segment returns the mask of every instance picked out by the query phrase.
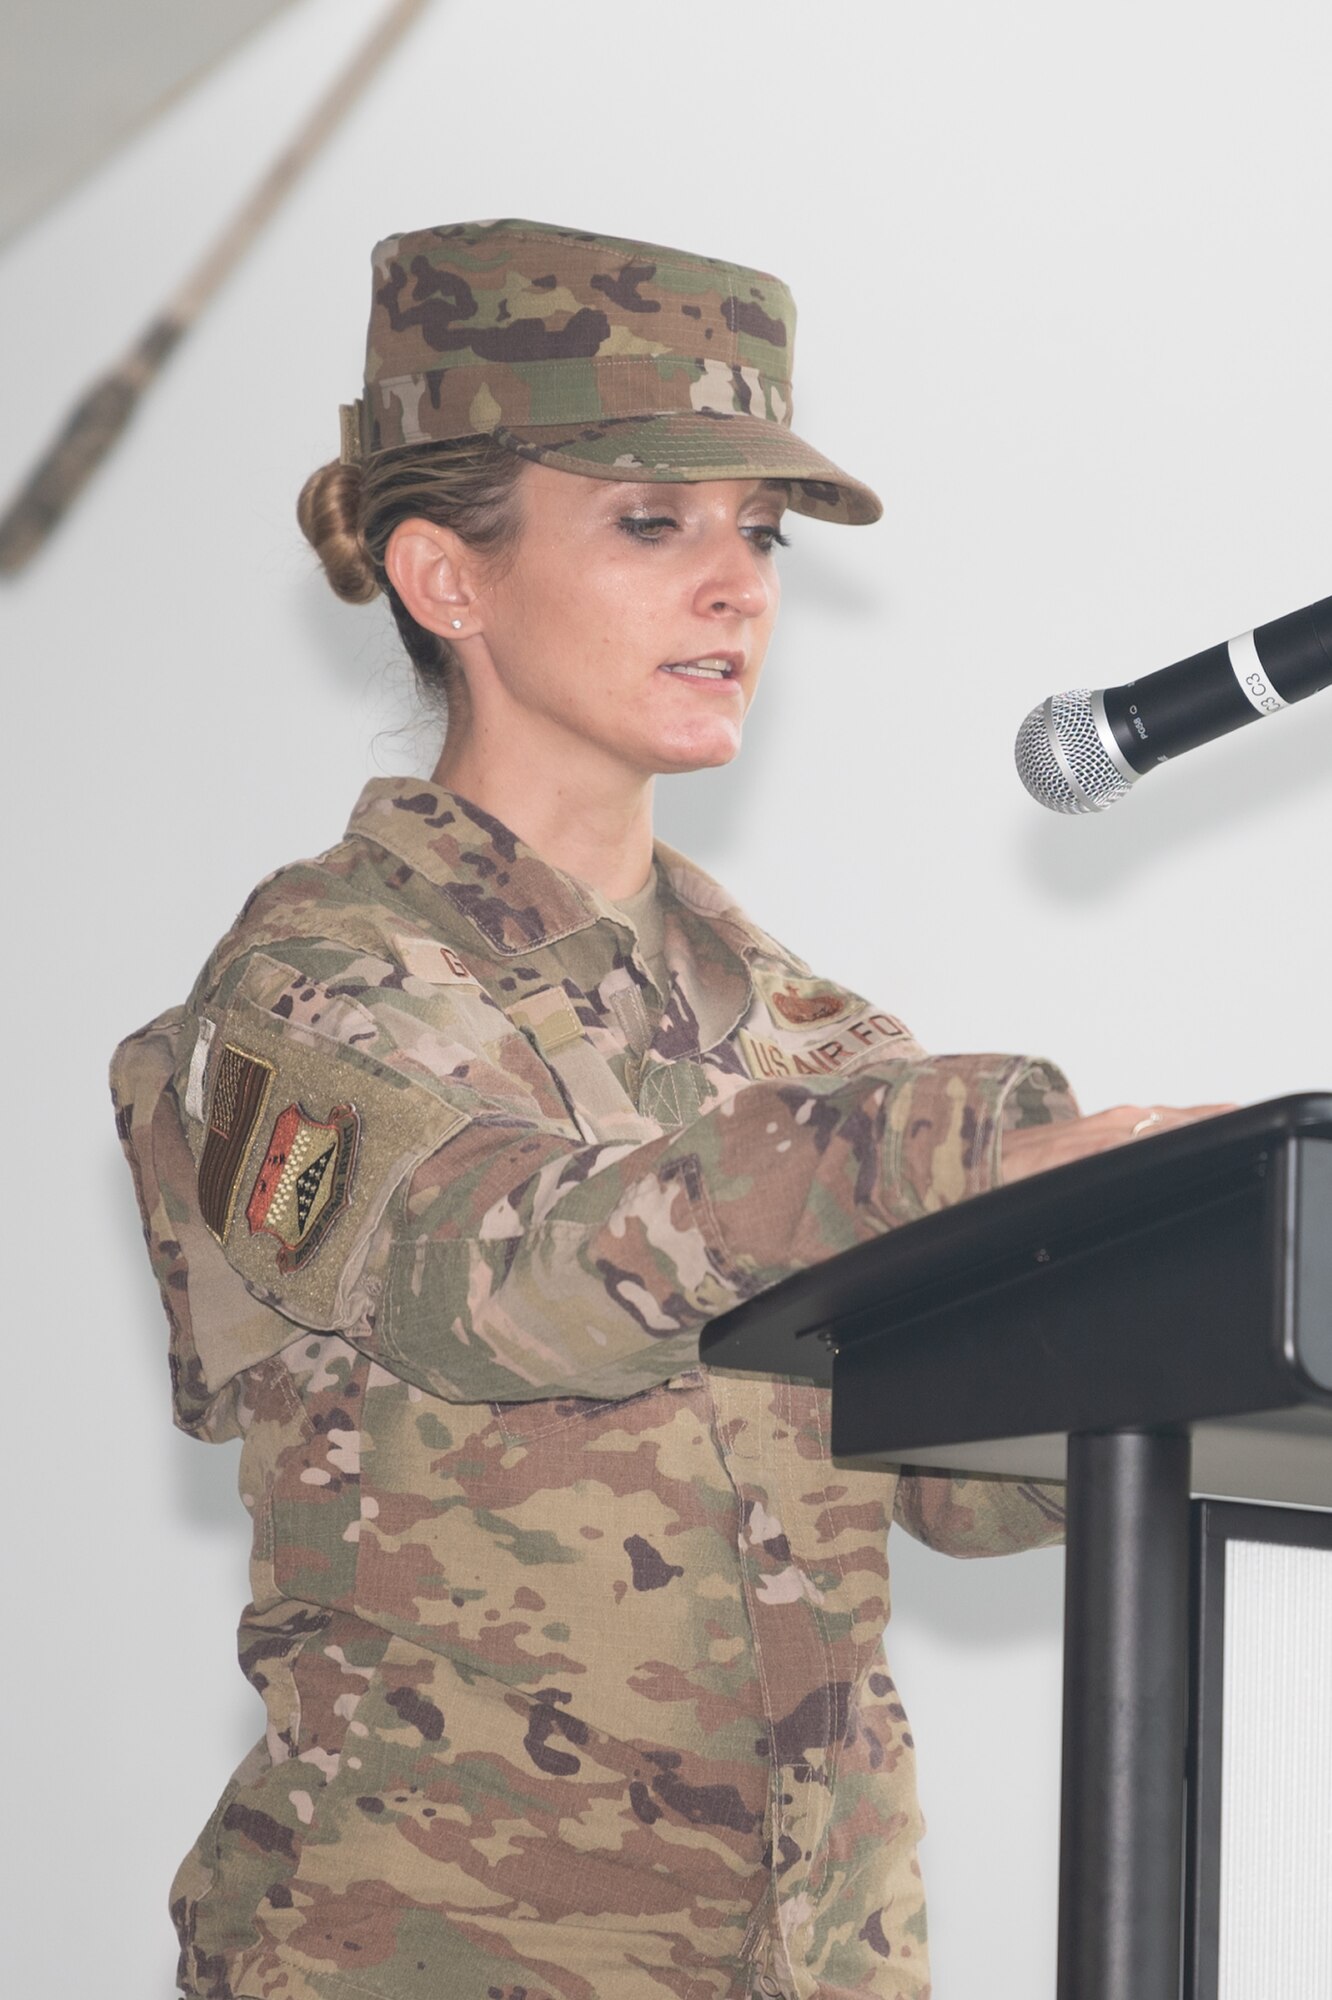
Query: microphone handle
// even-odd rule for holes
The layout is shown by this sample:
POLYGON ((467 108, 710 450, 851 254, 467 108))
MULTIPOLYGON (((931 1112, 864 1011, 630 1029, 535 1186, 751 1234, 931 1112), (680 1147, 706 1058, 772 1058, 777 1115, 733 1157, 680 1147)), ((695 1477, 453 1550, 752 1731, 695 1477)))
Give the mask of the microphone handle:
POLYGON ((1092 701, 1103 709, 1105 724, 1133 778, 1144 775, 1158 764, 1303 699, 1332 683, 1332 598, 1326 598, 1133 682, 1105 690, 1092 701))

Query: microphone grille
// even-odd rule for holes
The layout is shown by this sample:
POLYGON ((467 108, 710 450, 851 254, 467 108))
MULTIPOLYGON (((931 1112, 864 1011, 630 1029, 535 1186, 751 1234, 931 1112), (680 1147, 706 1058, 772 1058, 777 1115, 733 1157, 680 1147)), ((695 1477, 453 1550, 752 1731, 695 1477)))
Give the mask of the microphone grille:
POLYGON ((1092 689, 1074 689, 1053 696, 1030 712, 1020 727, 1015 744, 1015 758, 1022 783, 1033 798, 1048 809, 1065 814, 1082 814, 1104 810, 1126 795, 1131 785, 1114 763, 1101 740, 1092 709, 1092 689))

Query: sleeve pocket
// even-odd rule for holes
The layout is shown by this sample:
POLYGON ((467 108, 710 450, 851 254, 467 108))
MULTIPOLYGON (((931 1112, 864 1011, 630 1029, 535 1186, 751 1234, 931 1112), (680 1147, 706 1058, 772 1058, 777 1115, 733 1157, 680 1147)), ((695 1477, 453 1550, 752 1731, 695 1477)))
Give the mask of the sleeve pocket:
POLYGON ((370 1301, 366 1265, 370 1243, 392 1197, 421 1161, 469 1123, 469 1113, 363 1052, 313 1029, 282 1021, 240 989, 221 1020, 215 1040, 198 1165, 200 1210, 228 1260, 254 1294, 298 1324, 315 1330, 340 1331, 358 1323, 370 1301))

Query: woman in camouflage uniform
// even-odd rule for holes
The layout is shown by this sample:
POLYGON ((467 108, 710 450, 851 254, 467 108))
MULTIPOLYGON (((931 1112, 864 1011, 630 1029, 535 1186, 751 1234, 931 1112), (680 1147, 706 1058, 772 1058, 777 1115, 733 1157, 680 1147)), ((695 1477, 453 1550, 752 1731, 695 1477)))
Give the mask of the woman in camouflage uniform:
POLYGON ((698 867, 651 837, 652 778, 732 759, 775 618, 782 509, 849 524, 877 519, 878 499, 790 432, 793 304, 769 275, 653 246, 504 221, 424 231, 379 246, 364 401, 344 412, 343 457, 307 483, 300 518, 344 598, 385 592, 422 679, 448 696, 448 735, 432 781, 372 779, 339 845, 260 884, 187 999, 121 1045, 112 1070, 119 1118, 169 1319, 177 1421, 204 1439, 243 1438, 240 1485, 255 1531, 240 1659, 267 1706, 268 1732, 230 1782, 173 1888, 184 1991, 198 2000, 701 2000, 755 1994, 923 2000, 928 1984, 911 1737, 883 1660, 889 1522, 962 1556, 1032 1547, 1060 1536, 1058 1490, 844 1470, 829 1460, 824 1393, 785 1381, 715 1377, 697 1365, 698 1330, 713 1316, 795 1271, 997 1180, 1125 1138, 1139 1107, 1081 1121, 1057 1071, 1019 1056, 927 1056, 893 1015, 821 977, 760 929, 698 867))

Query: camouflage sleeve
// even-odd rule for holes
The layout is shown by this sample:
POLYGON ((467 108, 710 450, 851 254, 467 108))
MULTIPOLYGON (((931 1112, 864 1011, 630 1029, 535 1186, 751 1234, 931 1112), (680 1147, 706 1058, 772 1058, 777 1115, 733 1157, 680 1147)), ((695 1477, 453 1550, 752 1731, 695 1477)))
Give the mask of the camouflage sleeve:
MULTIPOLYGON (((1006 1554, 1056 1544, 1063 1540, 1065 1523, 1064 1486, 1059 1484, 970 1477, 956 1478, 907 1471, 898 1481, 893 1520, 919 1541, 942 1553, 963 1558, 1006 1554)), ((1002 1131, 1077 1117, 1079 1108, 1070 1089, 1053 1092, 1046 1086, 1044 1065, 1033 1065, 1017 1080, 1005 1099, 1002 1131)))
POLYGON ((861 1240, 992 1184, 1005 1120, 1063 1114, 1068 1090, 1057 1070, 1019 1056, 961 1055, 887 1065, 867 1075, 758 1082, 647 1144, 590 1144, 582 1139, 540 1054, 474 982, 412 991, 412 983, 337 946, 304 943, 248 953, 204 1008, 206 1054, 183 1052, 177 1091, 198 1116, 191 1128, 205 1217, 250 1290, 293 1322, 366 1342, 397 1375, 451 1400, 524 1400, 572 1394, 622 1398, 694 1365, 699 1327, 740 1300, 861 1240))
POLYGON ((940 1552, 959 1557, 999 1555, 1055 1544, 1063 1539, 1065 1518, 1063 1485, 999 1479, 945 1477, 921 1473, 905 1473, 898 1481, 893 1520, 919 1541, 940 1552))

